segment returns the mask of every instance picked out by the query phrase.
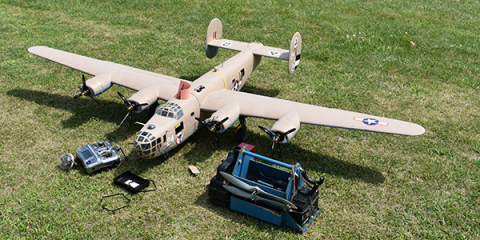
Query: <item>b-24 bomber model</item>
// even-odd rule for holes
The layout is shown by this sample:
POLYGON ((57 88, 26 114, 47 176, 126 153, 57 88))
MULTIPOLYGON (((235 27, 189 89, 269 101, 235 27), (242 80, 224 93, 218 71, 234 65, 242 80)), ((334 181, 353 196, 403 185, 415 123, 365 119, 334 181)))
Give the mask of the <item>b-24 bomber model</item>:
POLYGON ((288 61, 288 70, 291 75, 299 65, 301 53, 301 37, 299 33, 295 33, 291 41, 289 50, 265 46, 259 42, 251 43, 223 39, 223 29, 221 21, 215 18, 211 22, 207 30, 206 41, 206 55, 210 58, 215 57, 220 48, 240 51, 235 56, 215 67, 193 82, 142 70, 127 66, 91 58, 43 46, 35 46, 28 49, 30 53, 95 77, 81 83, 75 97, 85 96, 92 97, 99 95, 115 84, 138 91, 128 99, 118 92, 128 108, 127 116, 123 120, 132 112, 140 112, 150 108, 156 111, 135 137, 135 148, 143 158, 152 158, 162 155, 167 156, 168 152, 183 142, 205 124, 211 132, 222 133, 239 120, 241 126, 237 131, 237 141, 244 141, 247 135, 245 117, 254 117, 277 120, 271 128, 259 127, 268 134, 275 145, 288 143, 299 130, 301 124, 307 124, 403 135, 419 135, 424 133, 424 128, 413 123, 348 111, 328 108, 241 92, 240 91, 264 56, 288 61), (166 101, 163 105, 158 105, 158 99, 166 101))

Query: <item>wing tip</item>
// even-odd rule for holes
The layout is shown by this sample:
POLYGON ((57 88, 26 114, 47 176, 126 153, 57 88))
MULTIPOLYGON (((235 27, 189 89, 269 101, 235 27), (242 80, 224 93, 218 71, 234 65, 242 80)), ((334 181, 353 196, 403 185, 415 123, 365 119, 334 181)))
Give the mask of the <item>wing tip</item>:
POLYGON ((424 134, 426 130, 425 129, 425 128, 417 124, 415 124, 416 131, 412 134, 412 136, 416 136, 424 134))
POLYGON ((45 46, 33 46, 29 48, 28 47, 28 52, 33 53, 31 54, 36 54, 34 53, 38 52, 38 50, 45 49, 49 48, 45 46))
MULTIPOLYGON (((417 124, 413 123, 410 123, 401 128, 398 128, 397 131, 393 131, 389 133, 400 135, 411 136, 417 136, 421 135, 425 133, 425 128, 417 124)), ((386 132, 384 133, 388 133, 390 132, 386 132)))

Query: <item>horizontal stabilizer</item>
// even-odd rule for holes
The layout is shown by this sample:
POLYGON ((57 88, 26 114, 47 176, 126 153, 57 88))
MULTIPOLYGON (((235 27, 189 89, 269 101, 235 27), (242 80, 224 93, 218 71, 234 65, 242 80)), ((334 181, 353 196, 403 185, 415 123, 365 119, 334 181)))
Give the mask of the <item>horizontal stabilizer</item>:
POLYGON ((301 43, 302 43, 300 34, 296 32, 293 37, 290 44, 289 50, 267 46, 265 46, 261 43, 257 42, 250 43, 226 39, 223 39, 223 27, 221 21, 215 17, 211 22, 207 30, 206 43, 206 53, 207 57, 211 58, 215 57, 221 47, 222 48, 237 51, 241 51, 250 50, 255 55, 279 59, 286 60, 288 61, 288 70, 291 75, 299 65, 301 52, 301 43))
POLYGON ((253 54, 267 57, 276 58, 284 60, 289 60, 289 51, 284 49, 276 48, 267 46, 263 46, 263 44, 259 43, 249 43, 231 40, 225 39, 218 39, 216 40, 212 40, 208 45, 216 47, 221 48, 237 51, 241 51, 249 49, 253 52, 253 54))

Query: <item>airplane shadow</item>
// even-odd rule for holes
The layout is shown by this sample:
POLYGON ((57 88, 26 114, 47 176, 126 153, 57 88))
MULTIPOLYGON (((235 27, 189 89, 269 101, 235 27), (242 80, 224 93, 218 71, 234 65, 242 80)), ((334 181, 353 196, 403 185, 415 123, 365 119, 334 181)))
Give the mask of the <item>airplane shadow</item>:
MULTIPOLYGON (((346 179, 359 181, 371 184, 380 184, 385 181, 385 177, 377 169, 352 163, 332 157, 303 149, 294 143, 288 143, 282 146, 282 155, 279 159, 277 149, 271 150, 271 141, 268 136, 248 131, 248 138, 246 142, 255 146, 257 153, 270 158, 292 165, 300 163, 310 177, 314 171, 320 177, 326 174, 338 176, 346 179)), ((196 165, 210 158, 219 151, 229 152, 233 147, 238 145, 235 141, 236 128, 234 127, 221 134, 218 134, 219 146, 217 145, 214 134, 203 127, 188 139, 189 144, 195 144, 183 157, 190 165, 196 165)), ((115 177, 125 171, 130 170, 138 174, 160 165, 166 160, 162 157, 150 159, 142 159, 142 165, 135 161, 141 158, 137 152, 133 151, 127 156, 130 160, 122 163, 115 171, 115 177)), ((183 144, 169 152, 169 156, 175 156, 177 152, 182 150, 187 144, 183 144)), ((227 158, 226 154, 220 158, 227 158)), ((219 157, 218 162, 221 162, 219 157)))
MULTIPOLYGON (((248 131, 247 143, 256 146, 257 153, 292 165, 298 162, 307 172, 312 171, 322 174, 329 174, 373 184, 379 184, 385 182, 385 177, 376 169, 351 163, 343 160, 309 151, 300 147, 294 142, 282 145, 282 157, 278 159, 277 151, 271 149, 271 141, 266 134, 260 134, 248 131)), ((73 97, 32 90, 17 89, 6 92, 9 95, 47 106, 72 112, 74 116, 61 122, 64 128, 76 128, 93 118, 119 124, 127 112, 123 104, 110 101, 101 101, 101 105, 88 98, 73 99, 73 97)), ((219 148, 216 143, 215 135, 203 127, 187 140, 195 146, 185 155, 186 160, 194 165, 208 159, 219 150, 228 151, 234 146, 238 145, 235 141, 236 128, 237 124, 218 136, 219 148)), ((111 140, 113 145, 117 140, 124 140, 137 133, 138 126, 128 123, 128 118, 121 127, 107 134, 106 139, 111 140)), ((155 159, 144 159, 141 166, 125 164, 130 167, 139 167, 138 171, 142 172, 163 162, 157 158, 155 159)), ((142 119, 147 119, 148 111, 133 115, 133 122, 142 119)), ((170 156, 174 155, 186 145, 183 144, 169 152, 170 156)), ((127 158, 132 159, 139 159, 140 157, 137 152, 133 151, 127 158)), ((250 87, 247 91, 264 91, 260 89, 250 87)), ((275 95, 277 90, 272 90, 269 94, 275 95)), ((127 148, 132 146, 123 146, 127 148)))
MULTIPOLYGON (((271 141, 266 134, 259 134, 249 131, 248 136, 247 143, 254 145, 257 153, 267 157, 281 161, 292 165, 298 162, 310 177, 312 172, 316 172, 318 176, 325 176, 325 174, 334 175, 344 178, 364 182, 368 184, 380 184, 385 181, 385 177, 377 170, 373 168, 352 163, 328 156, 305 150, 294 143, 288 143, 282 146, 282 157, 278 159, 278 151, 271 149, 271 141)), ((295 230, 284 226, 278 226, 235 211, 228 208, 209 202, 209 185, 205 185, 204 193, 197 197, 194 204, 224 218, 237 223, 255 228, 263 232, 272 231, 295 232, 295 230)), ((197 146, 190 153, 186 154, 188 160, 194 164, 210 157, 215 151, 215 138, 212 133, 209 141, 205 139, 206 134, 199 134, 192 137, 192 141, 196 142, 197 146), (207 151, 199 152, 195 149, 208 149, 207 151)), ((220 138, 220 149, 225 150, 229 150, 237 144, 233 140, 236 132, 227 130, 220 138)), ((326 177, 326 183, 330 180, 326 177)))
POLYGON ((191 81, 192 81, 192 82, 201 77, 201 75, 183 75, 185 76, 180 76, 179 78, 184 80, 191 81))
MULTIPOLYGON (((92 119, 99 119, 108 122, 114 123, 118 126, 127 113, 125 105, 115 102, 96 99, 100 104, 89 98, 85 97, 75 99, 70 96, 66 96, 33 90, 19 89, 15 89, 7 92, 7 95, 23 99, 53 108, 60 109, 73 113, 73 116, 68 119, 61 121, 63 128, 67 128, 74 129, 79 127, 92 119)), ((148 110, 138 113, 131 113, 132 121, 128 117, 119 129, 116 128, 111 132, 107 134, 106 139, 113 141, 119 141, 127 139, 138 131, 138 127, 133 124, 135 121, 139 121, 143 122, 147 120, 148 110)))
MULTIPOLYGON (((377 170, 373 168, 356 164, 329 156, 306 150, 300 147, 294 142, 281 145, 281 158, 278 157, 277 149, 271 150, 272 143, 269 137, 265 134, 248 131, 248 139, 245 141, 249 144, 254 145, 258 154, 293 165, 299 162, 304 170, 308 173, 312 171, 317 172, 319 175, 326 174, 339 176, 345 179, 349 179, 356 180, 371 184, 380 184, 385 181, 385 177, 377 170)), ((217 147, 214 134, 203 128, 197 131, 205 133, 195 134, 188 140, 196 144, 184 157, 193 165, 197 164, 205 159, 209 159, 217 150, 230 151, 233 147, 238 145, 235 141, 236 130, 234 126, 223 133, 218 135, 220 146, 217 147)), ((225 154, 224 158, 228 157, 225 154)))
POLYGON ((270 97, 275 97, 279 95, 280 91, 277 89, 268 89, 255 87, 247 84, 245 84, 241 91, 244 92, 270 97))

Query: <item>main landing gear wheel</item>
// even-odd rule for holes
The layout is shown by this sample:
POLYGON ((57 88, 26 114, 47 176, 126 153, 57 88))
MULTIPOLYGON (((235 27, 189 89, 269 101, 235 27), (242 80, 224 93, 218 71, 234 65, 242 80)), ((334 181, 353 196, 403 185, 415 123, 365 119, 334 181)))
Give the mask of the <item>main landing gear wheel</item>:
POLYGON ((235 137, 236 142, 240 144, 240 143, 245 142, 248 136, 247 135, 247 130, 245 117, 241 117, 243 116, 239 117, 241 127, 237 130, 236 135, 236 139, 235 137))

